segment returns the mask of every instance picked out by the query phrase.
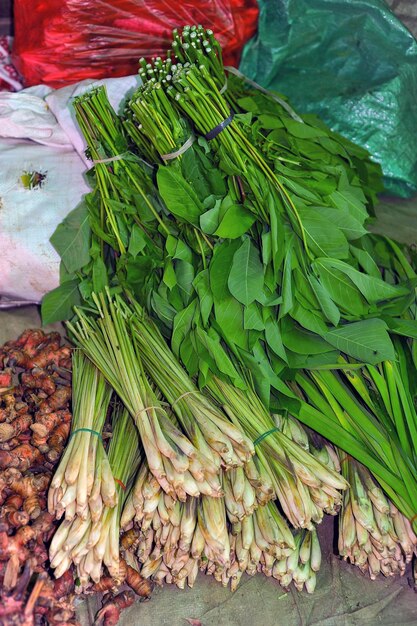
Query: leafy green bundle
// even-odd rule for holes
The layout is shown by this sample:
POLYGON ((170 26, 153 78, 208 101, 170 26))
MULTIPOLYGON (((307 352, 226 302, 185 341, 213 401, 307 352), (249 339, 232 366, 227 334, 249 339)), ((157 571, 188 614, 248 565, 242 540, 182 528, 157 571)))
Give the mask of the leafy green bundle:
MULTIPOLYGON (((139 154, 156 165, 156 188, 151 188, 144 164, 127 151, 127 140, 101 88, 76 100, 77 115, 91 154, 109 160, 94 165, 95 190, 89 204, 101 207, 99 214, 90 208, 89 217, 92 230, 104 243, 100 266, 95 248, 82 268, 83 254, 74 277, 45 299, 43 309, 46 320, 69 314, 60 297, 79 282, 79 291, 87 301, 92 289, 100 291, 105 282, 125 285, 158 317, 175 350, 193 376, 197 371, 197 363, 206 363, 199 371, 204 385, 204 371, 228 378, 233 384, 243 385, 223 345, 252 371, 258 393, 268 404, 270 387, 282 392, 278 374, 286 367, 295 368, 336 365, 339 349, 360 360, 373 363, 392 356, 392 345, 380 316, 384 309, 401 313, 410 301, 408 286, 386 284, 359 239, 366 233, 364 226, 377 189, 378 168, 367 159, 365 152, 330 131, 311 117, 301 120, 282 100, 245 86, 244 78, 226 76, 213 35, 196 29, 175 35, 174 47, 182 63, 156 61, 142 68, 142 77, 148 79, 128 104, 124 127, 139 154), (176 158, 168 158, 190 138, 192 128, 204 135, 229 116, 230 101, 235 108, 234 120, 210 143, 202 136, 176 158), (224 95, 218 86, 228 83, 224 95)), ((62 226, 52 238, 58 250, 68 249, 69 228, 62 226)), ((63 253, 63 264, 70 272, 74 266, 63 253)))
POLYGON ((43 300, 44 321, 70 317, 74 303, 90 303, 92 291, 126 290, 154 316, 177 357, 202 388, 214 378, 243 391, 248 387, 241 370, 249 370, 254 386, 265 407, 284 408, 367 465, 403 513, 413 518, 417 476, 413 449, 415 438, 414 383, 404 378, 404 366, 389 376, 390 365, 402 349, 415 374, 415 275, 396 244, 367 235, 366 225, 380 187, 379 170, 364 151, 331 131, 312 116, 299 117, 282 97, 259 90, 223 67, 221 50, 212 33, 196 26, 174 34, 172 53, 166 61, 141 62, 142 87, 132 96, 121 119, 112 111, 103 88, 95 89, 75 101, 77 116, 95 165, 90 176, 95 190, 55 233, 52 240, 62 257, 63 283, 43 300), (350 374, 363 366, 360 391, 351 388, 350 374), (391 335, 401 335, 405 339, 392 341, 391 335))

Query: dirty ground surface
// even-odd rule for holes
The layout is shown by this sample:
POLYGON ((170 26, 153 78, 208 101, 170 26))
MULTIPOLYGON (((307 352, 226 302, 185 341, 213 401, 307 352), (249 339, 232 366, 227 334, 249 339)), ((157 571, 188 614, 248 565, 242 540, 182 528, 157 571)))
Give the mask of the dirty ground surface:
MULTIPOLYGON (((193 589, 179 590, 171 586, 155 589, 151 601, 141 604, 137 603, 125 611, 120 622, 121 626, 187 626, 189 619, 199 620, 193 625, 211 626, 323 626, 417 626, 417 595, 411 587, 411 570, 401 579, 387 579, 380 577, 375 582, 362 575, 356 568, 345 563, 333 554, 334 532, 334 519, 328 517, 319 529, 323 555, 323 561, 315 593, 310 595, 292 590, 286 592, 273 580, 259 574, 253 578, 244 577, 237 591, 233 594, 211 578, 200 575, 193 589)), ((378 219, 372 229, 394 237, 408 244, 417 243, 417 198, 412 200, 391 202, 388 198, 382 201, 377 212, 378 219)), ((0 342, 16 337, 23 329, 40 325, 39 313, 36 306, 0 311, 0 342)), ((79 618, 83 626, 89 626, 98 607, 96 599, 81 602, 79 609, 79 618)))

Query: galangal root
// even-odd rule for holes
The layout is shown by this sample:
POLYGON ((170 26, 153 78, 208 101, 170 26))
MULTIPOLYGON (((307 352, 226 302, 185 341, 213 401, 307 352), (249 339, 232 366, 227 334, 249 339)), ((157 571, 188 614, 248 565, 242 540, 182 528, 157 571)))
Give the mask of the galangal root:
POLYGON ((55 581, 48 573, 48 545, 56 527, 53 517, 47 511, 47 493, 54 468, 62 453, 70 430, 71 372, 70 347, 63 345, 58 333, 45 334, 40 330, 27 330, 16 341, 5 343, 0 352, 0 393, 0 626, 75 625, 73 601, 75 586, 72 571, 55 581))

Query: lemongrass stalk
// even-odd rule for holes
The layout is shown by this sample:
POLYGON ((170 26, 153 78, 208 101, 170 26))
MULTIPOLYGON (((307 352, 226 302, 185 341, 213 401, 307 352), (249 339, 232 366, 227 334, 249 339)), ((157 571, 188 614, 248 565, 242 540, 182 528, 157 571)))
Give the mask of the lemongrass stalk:
POLYGON ((198 493, 198 484, 188 476, 186 483, 174 485, 174 480, 181 481, 181 473, 185 471, 191 457, 199 456, 199 452, 191 443, 170 421, 163 406, 152 389, 144 373, 142 363, 131 337, 129 324, 125 317, 125 313, 120 300, 113 300, 107 291, 107 295, 93 296, 98 310, 98 317, 88 317, 78 310, 79 319, 76 325, 68 324, 76 341, 100 370, 121 398, 135 421, 150 469, 163 487, 172 495, 176 493, 178 497, 185 497, 187 488, 194 496, 198 493), (170 471, 171 481, 167 478, 167 471, 170 471), (177 469, 169 464, 177 463, 177 469))
MULTIPOLYGON (((88 512, 88 499, 96 480, 96 474, 100 472, 100 459, 105 455, 101 438, 101 432, 103 428, 112 392, 96 368, 84 357, 80 351, 73 351, 73 416, 70 439, 69 443, 51 485, 52 494, 49 500, 49 510, 59 516, 70 507, 66 519, 74 517, 74 505, 76 513, 86 519, 88 512)), ((112 476, 108 476, 107 482, 109 490, 114 485, 112 476)))
MULTIPOLYGON (((171 404, 174 412, 187 433, 197 447, 202 433, 212 451, 209 458, 213 456, 213 451, 222 456, 225 463, 234 463, 230 460, 235 457, 232 452, 236 444, 240 445, 239 450, 244 451, 244 460, 248 461, 254 452, 252 442, 245 436, 243 432, 229 421, 214 403, 200 393, 186 373, 181 367, 154 324, 148 319, 138 305, 133 303, 136 314, 134 321, 135 337, 142 355, 145 366, 149 374, 171 404)), ((216 472, 217 462, 211 471, 216 472)))

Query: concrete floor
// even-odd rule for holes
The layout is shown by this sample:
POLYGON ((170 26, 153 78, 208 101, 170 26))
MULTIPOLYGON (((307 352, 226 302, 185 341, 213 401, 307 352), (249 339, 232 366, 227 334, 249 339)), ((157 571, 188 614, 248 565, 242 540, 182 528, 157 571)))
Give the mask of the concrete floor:
MULTIPOLYGON (((417 626, 417 597, 412 588, 411 572, 401 579, 379 579, 372 582, 355 568, 343 562, 333 554, 333 518, 328 517, 319 529, 323 555, 323 561, 315 594, 310 595, 292 590, 286 592, 273 580, 257 574, 254 578, 244 577, 237 591, 233 594, 209 577, 199 576, 193 589, 179 590, 171 586, 156 589, 151 600, 146 603, 134 605, 123 613, 120 626, 187 626, 189 619, 200 620, 202 626, 324 626, 417 626)), ((385 198, 377 210, 378 219, 372 228, 409 244, 417 242, 417 199, 393 202, 385 198)), ((39 312, 35 306, 4 311, 0 309, 0 343, 16 336, 26 328, 40 326, 39 312)), ((80 603, 79 616, 82 625, 92 624, 97 604, 95 600, 80 603)), ((62 330, 62 325, 53 325, 58 329, 62 330)))

